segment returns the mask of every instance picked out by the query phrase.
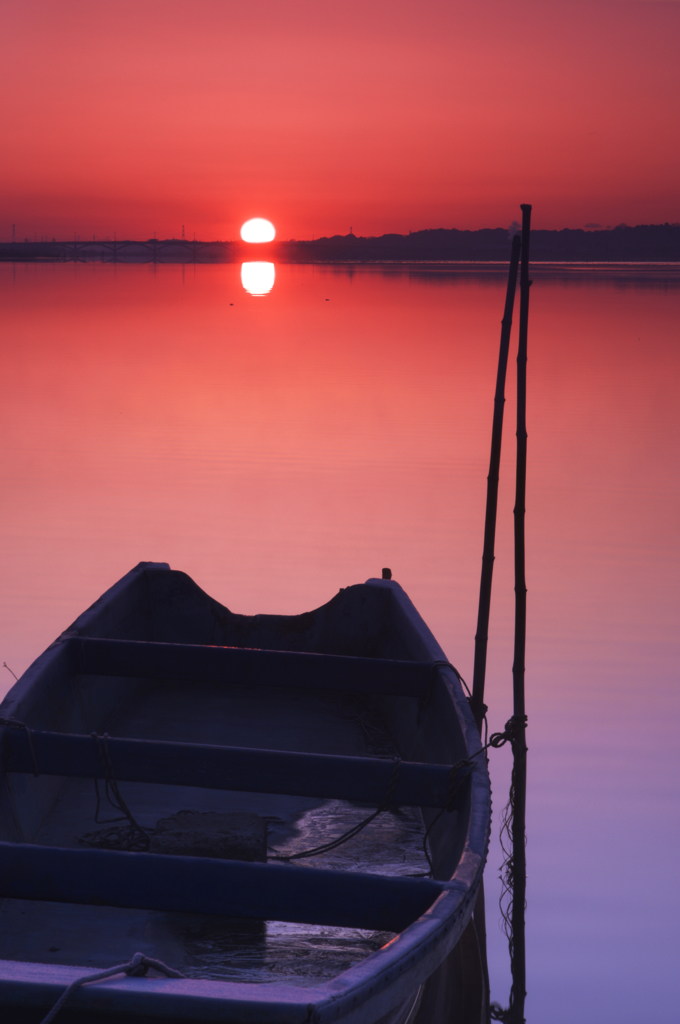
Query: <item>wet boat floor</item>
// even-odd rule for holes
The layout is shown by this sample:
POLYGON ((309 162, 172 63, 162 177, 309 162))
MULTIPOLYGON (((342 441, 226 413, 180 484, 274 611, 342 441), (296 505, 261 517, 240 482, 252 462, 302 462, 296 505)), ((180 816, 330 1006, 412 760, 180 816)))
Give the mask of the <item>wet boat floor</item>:
MULTIPOLYGON (((158 958, 191 977, 262 983, 287 980, 305 986, 337 975, 390 940, 389 933, 271 921, 245 921, 212 916, 7 900, 0 910, 0 958, 104 968, 130 959, 136 951, 158 958)), ((148 684, 106 722, 106 732, 114 736, 385 758, 399 754, 371 699, 347 694, 259 688, 148 684)), ((133 814, 143 827, 153 828, 158 820, 183 810, 255 813, 267 819, 269 855, 287 855, 316 847, 338 837, 365 818, 375 808, 343 801, 121 782, 120 789, 133 814)), ((424 828, 419 809, 406 808, 382 813, 355 838, 328 853, 290 863, 308 866, 394 875, 420 875, 428 870, 422 846, 424 828)), ((78 837, 94 829, 95 794, 92 780, 74 779, 67 782, 35 841, 43 845, 79 847, 78 837)), ((114 817, 114 812, 103 805, 102 817, 114 817)))

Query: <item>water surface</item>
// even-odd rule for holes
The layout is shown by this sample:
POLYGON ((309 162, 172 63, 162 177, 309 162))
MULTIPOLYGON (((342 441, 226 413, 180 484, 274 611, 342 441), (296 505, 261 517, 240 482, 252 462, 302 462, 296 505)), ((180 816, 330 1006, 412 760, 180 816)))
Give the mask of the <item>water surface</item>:
MULTIPOLYGON (((471 676, 493 388, 504 291, 503 275, 399 269, 277 266, 272 291, 256 298, 243 290, 240 266, 2 265, 0 271, 3 312, 0 562, 0 656, 17 674, 102 591, 140 560, 169 561, 235 612, 304 612, 389 565, 461 672, 471 676)), ((680 277, 537 275, 532 291, 529 361, 529 472, 527 506, 529 613, 527 700, 529 713, 528 1020, 631 1024, 673 1016, 679 931, 678 864, 678 474, 680 277)), ((511 372, 501 484, 488 685, 490 728, 500 729, 510 712, 512 649, 512 537, 514 410, 511 372)), ((492 997, 507 1001, 506 950, 497 914, 497 822, 507 789, 508 752, 493 752, 494 842, 487 876, 492 997)))

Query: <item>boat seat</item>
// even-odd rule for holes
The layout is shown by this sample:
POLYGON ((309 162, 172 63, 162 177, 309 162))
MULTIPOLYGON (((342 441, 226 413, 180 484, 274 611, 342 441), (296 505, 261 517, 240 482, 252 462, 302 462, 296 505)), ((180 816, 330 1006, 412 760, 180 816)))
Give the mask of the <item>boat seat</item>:
POLYGON ((278 864, 265 864, 172 855, 94 850, 78 850, 0 842, 0 898, 4 898, 221 915, 229 917, 284 921, 395 932, 401 932, 426 911, 450 884, 426 879, 401 878, 278 864))
MULTIPOLYGON (((395 761, 387 758, 373 758, 127 738, 105 737, 114 778, 118 781, 153 783, 242 792, 280 794, 345 800, 378 805, 383 804, 393 779, 395 761)), ((0 741, 5 772, 104 779, 107 773, 101 755, 101 740, 88 735, 5 728, 0 728, 0 741)), ((402 761, 399 766, 391 802, 392 806, 413 806, 457 810, 464 806, 469 790, 470 762, 452 766, 402 761)))
POLYGON ((426 699, 430 693, 435 669, 438 664, 396 660, 273 650, 77 637, 71 637, 64 641, 73 673, 80 674, 172 680, 200 679, 204 681, 282 687, 301 687, 404 696, 426 699))

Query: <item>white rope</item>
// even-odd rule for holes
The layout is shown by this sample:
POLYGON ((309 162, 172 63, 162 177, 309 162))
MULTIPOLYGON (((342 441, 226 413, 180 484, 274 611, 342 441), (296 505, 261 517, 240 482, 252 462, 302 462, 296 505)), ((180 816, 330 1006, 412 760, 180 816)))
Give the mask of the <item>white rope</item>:
POLYGON ((118 974, 124 973, 130 976, 145 976, 151 967, 171 978, 184 978, 183 974, 169 967, 160 961, 147 957, 138 951, 128 963, 118 965, 103 971, 86 975, 73 981, 65 990, 52 1008, 44 1018, 40 1024, 50 1024, 76 989, 83 985, 103 980, 118 974))

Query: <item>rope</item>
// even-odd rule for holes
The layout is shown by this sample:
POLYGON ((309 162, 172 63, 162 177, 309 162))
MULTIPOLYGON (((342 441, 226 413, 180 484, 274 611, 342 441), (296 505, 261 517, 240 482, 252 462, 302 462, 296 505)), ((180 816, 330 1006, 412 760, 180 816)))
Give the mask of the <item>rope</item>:
POLYGON ((435 670, 439 667, 447 667, 452 670, 471 700, 471 694, 467 684, 461 675, 453 664, 446 660, 440 659, 429 662, 430 676, 428 690, 426 695, 419 698, 418 704, 417 725, 419 726, 424 712, 428 706, 431 700, 434 687, 435 677, 435 670))
POLYGON ((26 733, 33 765, 33 773, 35 778, 39 777, 39 770, 35 750, 32 731, 29 726, 12 718, 8 718, 0 717, 0 725, 17 730, 24 730, 26 733))
POLYGON ((387 810, 391 802, 397 783, 401 762, 401 758, 395 757, 393 769, 384 800, 372 814, 343 834, 334 840, 312 849, 288 855, 275 855, 268 859, 274 860, 287 861, 304 858, 329 852, 353 838, 372 822, 378 815, 387 810))
POLYGON ((392 758, 397 750, 394 740, 374 707, 374 702, 368 695, 345 692, 339 695, 331 691, 321 696, 317 693, 316 700, 294 698, 296 705, 313 711, 318 714, 327 714, 358 725, 363 733, 369 755, 383 759, 392 758))
POLYGON ((489 1014, 491 1019, 503 1022, 503 1024, 526 1024, 525 1018, 519 1012, 513 1004, 513 994, 511 988, 510 1004, 507 1008, 503 1008, 498 1002, 491 1002, 489 1009, 489 1014))
POLYGON ((436 660, 430 663, 430 668, 443 667, 451 668, 454 673, 470 698, 472 695, 468 685, 460 673, 451 662, 444 660, 436 660))
MULTIPOLYGON (((516 787, 516 770, 519 758, 526 756, 525 731, 527 723, 527 716, 513 715, 506 724, 504 732, 491 736, 491 743, 497 748, 510 741, 513 753, 513 763, 508 801, 501 815, 500 843, 505 858, 500 868, 501 892, 499 902, 503 927, 508 943, 511 967, 515 964, 515 940, 512 922, 512 910, 514 887, 515 864, 513 855, 516 787)), ((503 1008, 498 1004, 492 1004, 490 1010, 492 1019, 499 1020, 507 1024, 524 1024, 524 1016, 516 1005, 514 981, 510 991, 509 1005, 507 1009, 503 1008)))
MULTIPOLYGON (((500 899, 500 907, 503 926, 508 942, 511 964, 514 978, 515 952, 515 940, 512 922, 512 910, 515 867, 513 855, 516 787, 516 772, 519 759, 526 756, 525 732, 527 724, 527 715, 513 715, 506 723, 503 732, 494 733, 488 738, 488 724, 485 711, 484 717, 485 743, 475 754, 453 766, 450 773, 447 806, 438 812, 428 827, 423 839, 423 849, 430 868, 430 876, 434 873, 433 865, 427 845, 428 837, 445 810, 452 810, 452 800, 461 783, 454 785, 456 770, 465 766, 471 766, 473 758, 485 752, 490 748, 498 749, 510 742, 513 753, 513 764, 508 802, 502 814, 500 840, 504 858, 500 873, 502 888, 500 899)), ((490 1018, 503 1024, 526 1024, 521 1005, 516 998, 514 980, 510 992, 509 1005, 506 1009, 496 1002, 491 1003, 489 1009, 490 1018)))
POLYGON ((503 733, 493 733, 487 746, 491 746, 497 749, 503 746, 507 742, 511 743, 514 752, 517 742, 523 734, 527 724, 527 715, 522 716, 513 715, 506 723, 503 733))
MULTIPOLYGON (((459 769, 466 767, 472 767, 473 758, 485 753, 491 747, 498 749, 508 742, 512 743, 514 751, 520 733, 526 726, 526 716, 513 716, 506 724, 503 732, 494 733, 482 747, 473 754, 452 766, 449 777, 449 788, 446 805, 435 816, 428 827, 423 838, 423 849, 432 873, 433 865, 427 846, 428 837, 434 827, 446 811, 451 812, 453 808, 453 801, 456 794, 467 774, 463 775, 458 783, 454 785, 459 769)), ((510 806, 514 798, 514 793, 511 786, 510 801, 504 812, 503 821, 503 830, 509 833, 505 820, 510 806)), ((503 850, 506 855, 506 860, 501 871, 511 870, 511 858, 502 843, 503 850)), ((501 910, 506 927, 506 935, 509 920, 503 909, 501 910)), ((488 726, 485 715, 485 740, 488 733, 488 726)), ((511 883, 503 892, 501 899, 511 888, 511 883)))
POLYGON ((146 976, 150 967, 170 978, 185 978, 183 974, 167 966, 161 961, 147 957, 138 951, 128 963, 118 965, 103 971, 86 975, 73 981, 64 991, 52 1008, 43 1019, 41 1024, 50 1024, 76 989, 86 984, 93 983, 123 973, 132 977, 146 976))
POLYGON ((433 874, 433 863, 427 846, 428 838, 432 830, 445 812, 451 813, 454 808, 453 804, 456 795, 468 773, 463 773, 458 781, 457 780, 460 770, 467 767, 472 767, 472 758, 483 752, 483 748, 469 758, 464 759, 452 766, 449 775, 448 790, 446 804, 435 816, 427 828, 423 838, 423 848, 424 854, 428 862, 430 870, 429 875, 433 874))
POLYGON ((96 798, 95 823, 111 825, 120 821, 127 821, 129 825, 97 830, 86 833, 79 837, 79 842, 89 846, 143 852, 149 850, 152 830, 143 828, 135 819, 120 792, 114 773, 108 745, 108 734, 99 735, 93 732, 91 736, 95 741, 99 757, 104 771, 105 785, 104 796, 115 810, 121 812, 119 817, 111 819, 100 819, 101 797, 97 778, 94 779, 96 798))

